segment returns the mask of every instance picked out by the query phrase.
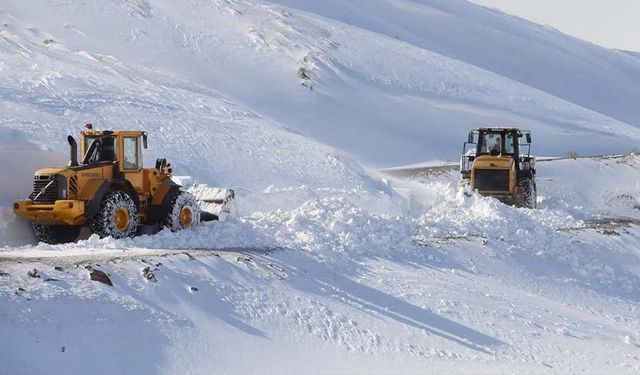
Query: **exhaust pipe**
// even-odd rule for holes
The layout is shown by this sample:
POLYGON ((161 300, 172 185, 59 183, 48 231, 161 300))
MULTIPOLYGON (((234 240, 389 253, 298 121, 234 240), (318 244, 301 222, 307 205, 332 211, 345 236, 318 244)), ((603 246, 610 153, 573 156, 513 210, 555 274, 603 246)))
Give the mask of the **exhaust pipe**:
POLYGON ((77 153, 77 143, 73 136, 69 135, 67 140, 70 146, 70 160, 68 166, 70 167, 74 167, 80 165, 78 164, 77 153))

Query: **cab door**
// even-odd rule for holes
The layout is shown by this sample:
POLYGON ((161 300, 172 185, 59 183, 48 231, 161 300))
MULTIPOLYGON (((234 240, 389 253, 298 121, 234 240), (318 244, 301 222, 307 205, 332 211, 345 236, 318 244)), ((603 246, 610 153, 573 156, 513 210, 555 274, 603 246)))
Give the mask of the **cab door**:
POLYGON ((124 178, 129 181, 137 192, 141 194, 143 190, 143 164, 141 147, 140 136, 126 135, 122 137, 122 161, 120 168, 124 178))

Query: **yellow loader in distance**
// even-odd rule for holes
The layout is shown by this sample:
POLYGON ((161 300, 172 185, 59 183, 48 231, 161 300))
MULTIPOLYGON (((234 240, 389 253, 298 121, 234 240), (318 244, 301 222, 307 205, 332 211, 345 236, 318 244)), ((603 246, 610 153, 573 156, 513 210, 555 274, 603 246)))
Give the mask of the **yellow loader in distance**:
POLYGON ((531 143, 531 132, 513 128, 481 128, 472 130, 468 135, 468 140, 464 143, 460 169, 461 175, 461 182, 482 195, 493 197, 505 203, 520 207, 537 208, 537 194, 536 179, 535 158, 530 155, 531 143))

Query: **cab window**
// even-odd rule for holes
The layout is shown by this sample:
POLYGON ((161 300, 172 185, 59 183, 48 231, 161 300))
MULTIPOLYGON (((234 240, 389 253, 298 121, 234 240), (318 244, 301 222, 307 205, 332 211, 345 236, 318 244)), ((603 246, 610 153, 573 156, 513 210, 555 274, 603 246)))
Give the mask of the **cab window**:
POLYGON ((501 150, 502 144, 502 138, 500 133, 492 133, 488 132, 490 133, 485 133, 481 135, 480 142, 480 154, 499 154, 501 150))
MULTIPOLYGON (((113 153, 109 153, 109 157, 104 159, 104 155, 101 155, 100 150, 95 150, 94 154, 91 157, 89 161, 90 163, 104 161, 113 161, 117 152, 117 142, 114 142, 113 147, 113 153)), ((88 152, 91 146, 94 142, 103 136, 84 136, 84 153, 88 152)), ((85 157, 82 154, 81 157, 85 157)))
POLYGON ((506 135, 505 144, 505 154, 511 154, 511 155, 515 154, 515 146, 514 138, 518 135, 512 134, 508 134, 506 135))
POLYGON ((124 137, 124 159, 123 161, 125 170, 135 170, 139 169, 139 146, 137 137, 124 137))
MULTIPOLYGON (((86 137, 85 138, 84 152, 87 153, 91 146, 99 137, 95 136, 90 136, 86 137)), ((94 153, 89 161, 90 162, 96 162, 97 153, 94 153)))
POLYGON ((94 136, 86 137, 85 138, 85 143, 84 148, 85 152, 87 151, 96 139, 98 139, 98 137, 94 136))

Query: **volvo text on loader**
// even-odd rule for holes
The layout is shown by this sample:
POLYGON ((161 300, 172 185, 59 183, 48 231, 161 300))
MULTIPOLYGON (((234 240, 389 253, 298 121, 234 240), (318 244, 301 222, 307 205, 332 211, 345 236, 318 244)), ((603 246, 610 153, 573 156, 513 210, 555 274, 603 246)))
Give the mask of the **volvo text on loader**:
POLYGON ((67 167, 41 169, 35 172, 32 192, 28 199, 13 203, 15 214, 32 222, 35 234, 39 241, 54 244, 75 241, 83 227, 89 227, 91 232, 103 237, 121 238, 134 236, 148 226, 159 229, 165 227, 175 231, 192 227, 200 222, 201 213, 195 198, 171 180, 172 169, 165 159, 158 159, 154 168, 143 168, 143 149, 147 149, 147 133, 143 131, 104 131, 94 130, 89 123, 80 136, 81 161, 77 157, 77 142, 72 136, 67 137, 70 147, 70 161, 67 167))
POLYGON ((482 195, 496 198, 505 203, 520 207, 536 208, 537 191, 535 177, 535 158, 530 155, 531 147, 531 132, 513 128, 481 128, 472 130, 468 135, 468 140, 464 143, 460 169, 461 173, 461 182, 482 195))

